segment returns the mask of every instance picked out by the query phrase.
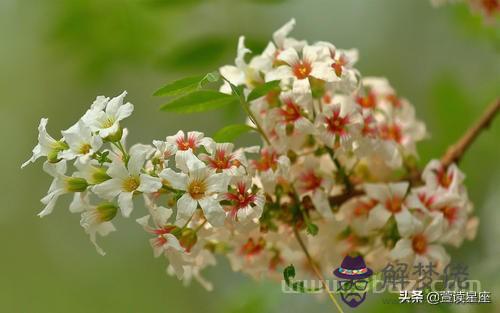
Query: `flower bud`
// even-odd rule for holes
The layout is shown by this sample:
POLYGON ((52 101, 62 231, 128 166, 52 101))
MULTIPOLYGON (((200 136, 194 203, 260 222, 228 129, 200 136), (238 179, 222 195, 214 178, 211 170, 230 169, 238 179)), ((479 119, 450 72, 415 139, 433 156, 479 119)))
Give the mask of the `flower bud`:
POLYGON ((122 139, 123 131, 122 127, 120 126, 116 132, 112 134, 111 134, 104 138, 104 141, 109 142, 118 142, 122 139))
POLYGON ((67 177, 66 180, 66 190, 70 192, 81 192, 85 191, 88 187, 89 186, 87 182, 84 178, 76 177, 67 177))
POLYGON ((96 211, 97 211, 99 215, 99 219, 103 222, 111 221, 116 215, 118 210, 118 207, 111 203, 105 202, 100 204, 100 205, 96 207, 96 211))
POLYGON ((188 228, 184 228, 186 229, 183 229, 180 235, 179 241, 182 247, 184 247, 188 253, 195 244, 196 244, 197 240, 197 235, 195 230, 188 228))
POLYGON ((96 184, 99 184, 107 180, 111 179, 111 177, 107 174, 106 169, 101 167, 102 168, 95 168, 95 169, 92 173, 92 182, 96 184))

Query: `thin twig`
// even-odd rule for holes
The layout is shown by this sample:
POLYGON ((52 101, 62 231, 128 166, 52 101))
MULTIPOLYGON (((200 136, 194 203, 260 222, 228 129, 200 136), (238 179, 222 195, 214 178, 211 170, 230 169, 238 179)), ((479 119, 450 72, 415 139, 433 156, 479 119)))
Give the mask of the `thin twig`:
POLYGON ((301 238, 296 226, 293 227, 294 234, 306 257, 309 263, 316 275, 320 280, 324 288, 328 294, 332 302, 333 302, 337 309, 340 313, 344 313, 341 306, 340 305, 333 294, 330 290, 328 285, 320 270, 317 267, 302 239, 301 238))
POLYGON ((473 126, 469 128, 463 136, 454 144, 450 146, 444 156, 441 158, 441 162, 444 167, 446 167, 453 163, 458 163, 463 155, 469 147, 483 130, 487 129, 490 124, 500 109, 500 99, 496 99, 485 111, 481 117, 473 126))

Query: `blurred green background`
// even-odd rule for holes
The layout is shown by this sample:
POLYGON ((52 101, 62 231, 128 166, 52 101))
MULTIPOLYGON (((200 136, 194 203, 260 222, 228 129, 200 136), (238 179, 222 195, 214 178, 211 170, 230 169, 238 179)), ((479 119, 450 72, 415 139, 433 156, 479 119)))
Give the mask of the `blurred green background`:
MULTIPOLYGON (((72 125, 85 111, 97 95, 113 96, 125 89, 129 92, 128 100, 135 104, 135 113, 125 124, 131 131, 130 142, 146 142, 175 133, 178 129, 203 131, 210 135, 225 124, 244 119, 237 108, 186 117, 158 112, 162 100, 151 97, 152 92, 166 82, 192 73, 199 74, 233 62, 238 35, 245 34, 250 48, 261 49, 271 37, 272 32, 294 16, 298 24, 292 36, 312 40, 327 40, 342 48, 357 47, 360 51, 359 68, 364 75, 386 76, 398 91, 416 105, 418 116, 426 121, 432 138, 419 146, 422 163, 440 155, 500 92, 500 32, 498 24, 487 26, 464 5, 446 6, 435 10, 428 1, 373 0, 369 1, 343 0, 215 0, 211 1, 197 0, 0 0, 0 118, 2 153, 0 188, 1 202, 0 225, 0 312, 58 313, 99 312, 332 312, 331 304, 311 296, 282 294, 279 285, 271 282, 257 282, 231 271, 223 259, 205 274, 217 287, 209 293, 195 283, 188 287, 164 273, 165 260, 153 258, 147 235, 133 220, 142 214, 137 209, 134 218, 118 221, 118 231, 100 242, 108 253, 105 258, 98 255, 79 225, 79 216, 67 212, 67 201, 60 201, 51 217, 40 219, 36 215, 42 207, 38 200, 46 193, 50 180, 41 170, 41 162, 22 171, 19 166, 29 156, 36 141, 36 128, 41 117, 49 117, 49 132, 53 134, 72 125)), ((359 310, 366 312, 499 312, 500 282, 500 192, 500 122, 499 118, 476 142, 460 165, 467 174, 467 185, 481 222, 477 239, 456 250, 449 250, 456 260, 469 264, 470 277, 481 280, 483 288, 492 292, 495 304, 457 307, 438 306, 432 307, 382 304, 381 298, 371 294, 359 310)))

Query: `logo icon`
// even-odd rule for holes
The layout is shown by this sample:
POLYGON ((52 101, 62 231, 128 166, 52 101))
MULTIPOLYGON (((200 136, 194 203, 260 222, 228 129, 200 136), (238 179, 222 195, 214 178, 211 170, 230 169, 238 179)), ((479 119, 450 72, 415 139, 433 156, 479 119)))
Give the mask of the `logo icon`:
POLYGON ((367 267, 362 256, 354 256, 347 255, 343 260, 340 267, 339 267, 333 271, 334 275, 341 279, 339 282, 339 291, 342 301, 351 307, 354 308, 360 305, 365 300, 368 283, 368 278, 374 273, 371 269, 367 267))

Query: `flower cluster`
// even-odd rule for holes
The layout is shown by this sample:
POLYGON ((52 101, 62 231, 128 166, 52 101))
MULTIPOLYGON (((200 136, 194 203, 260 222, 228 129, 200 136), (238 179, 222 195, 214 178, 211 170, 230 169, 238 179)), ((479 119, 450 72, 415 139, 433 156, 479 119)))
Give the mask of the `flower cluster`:
POLYGON ((69 211, 81 213, 81 224, 100 253, 105 254, 96 242, 96 234, 104 236, 115 230, 112 222, 119 215, 129 218, 134 210, 134 197, 142 197, 148 214, 136 220, 151 236, 150 242, 155 256, 164 255, 168 261, 168 272, 187 282, 194 278, 207 288, 212 287, 200 274, 205 267, 216 264, 215 254, 226 255, 234 271, 241 271, 256 278, 280 277, 282 268, 291 263, 309 268, 308 260, 297 238, 303 231, 310 256, 325 273, 337 265, 345 254, 361 253, 371 268, 379 269, 391 260, 406 260, 419 263, 432 262, 444 267, 449 258, 442 245, 459 246, 465 238, 473 238, 477 223, 463 183, 464 176, 455 165, 445 167, 438 161, 431 161, 422 172, 415 176, 416 144, 426 137, 425 125, 416 118, 414 108, 407 100, 399 96, 386 79, 365 77, 354 67, 358 57, 357 51, 339 49, 329 42, 308 43, 288 37, 296 21, 292 20, 274 33, 273 39, 261 54, 254 55, 244 46, 244 36, 239 39, 235 65, 222 66, 219 71, 224 83, 220 88, 221 93, 236 94, 245 102, 251 128, 260 132, 264 146, 236 149, 232 143, 219 143, 199 132, 178 133, 147 145, 137 143, 128 149, 126 144, 127 130, 120 123, 134 111, 132 104, 123 102, 126 92, 114 98, 98 97, 83 117, 57 140, 46 132, 47 119, 42 119, 39 128, 39 144, 34 148, 32 157, 23 166, 41 157, 45 157, 44 170, 54 178, 47 196, 41 200, 45 207, 39 216, 50 215, 59 196, 70 193, 74 196, 69 211), (250 93, 265 89, 265 94, 250 99, 250 93))

